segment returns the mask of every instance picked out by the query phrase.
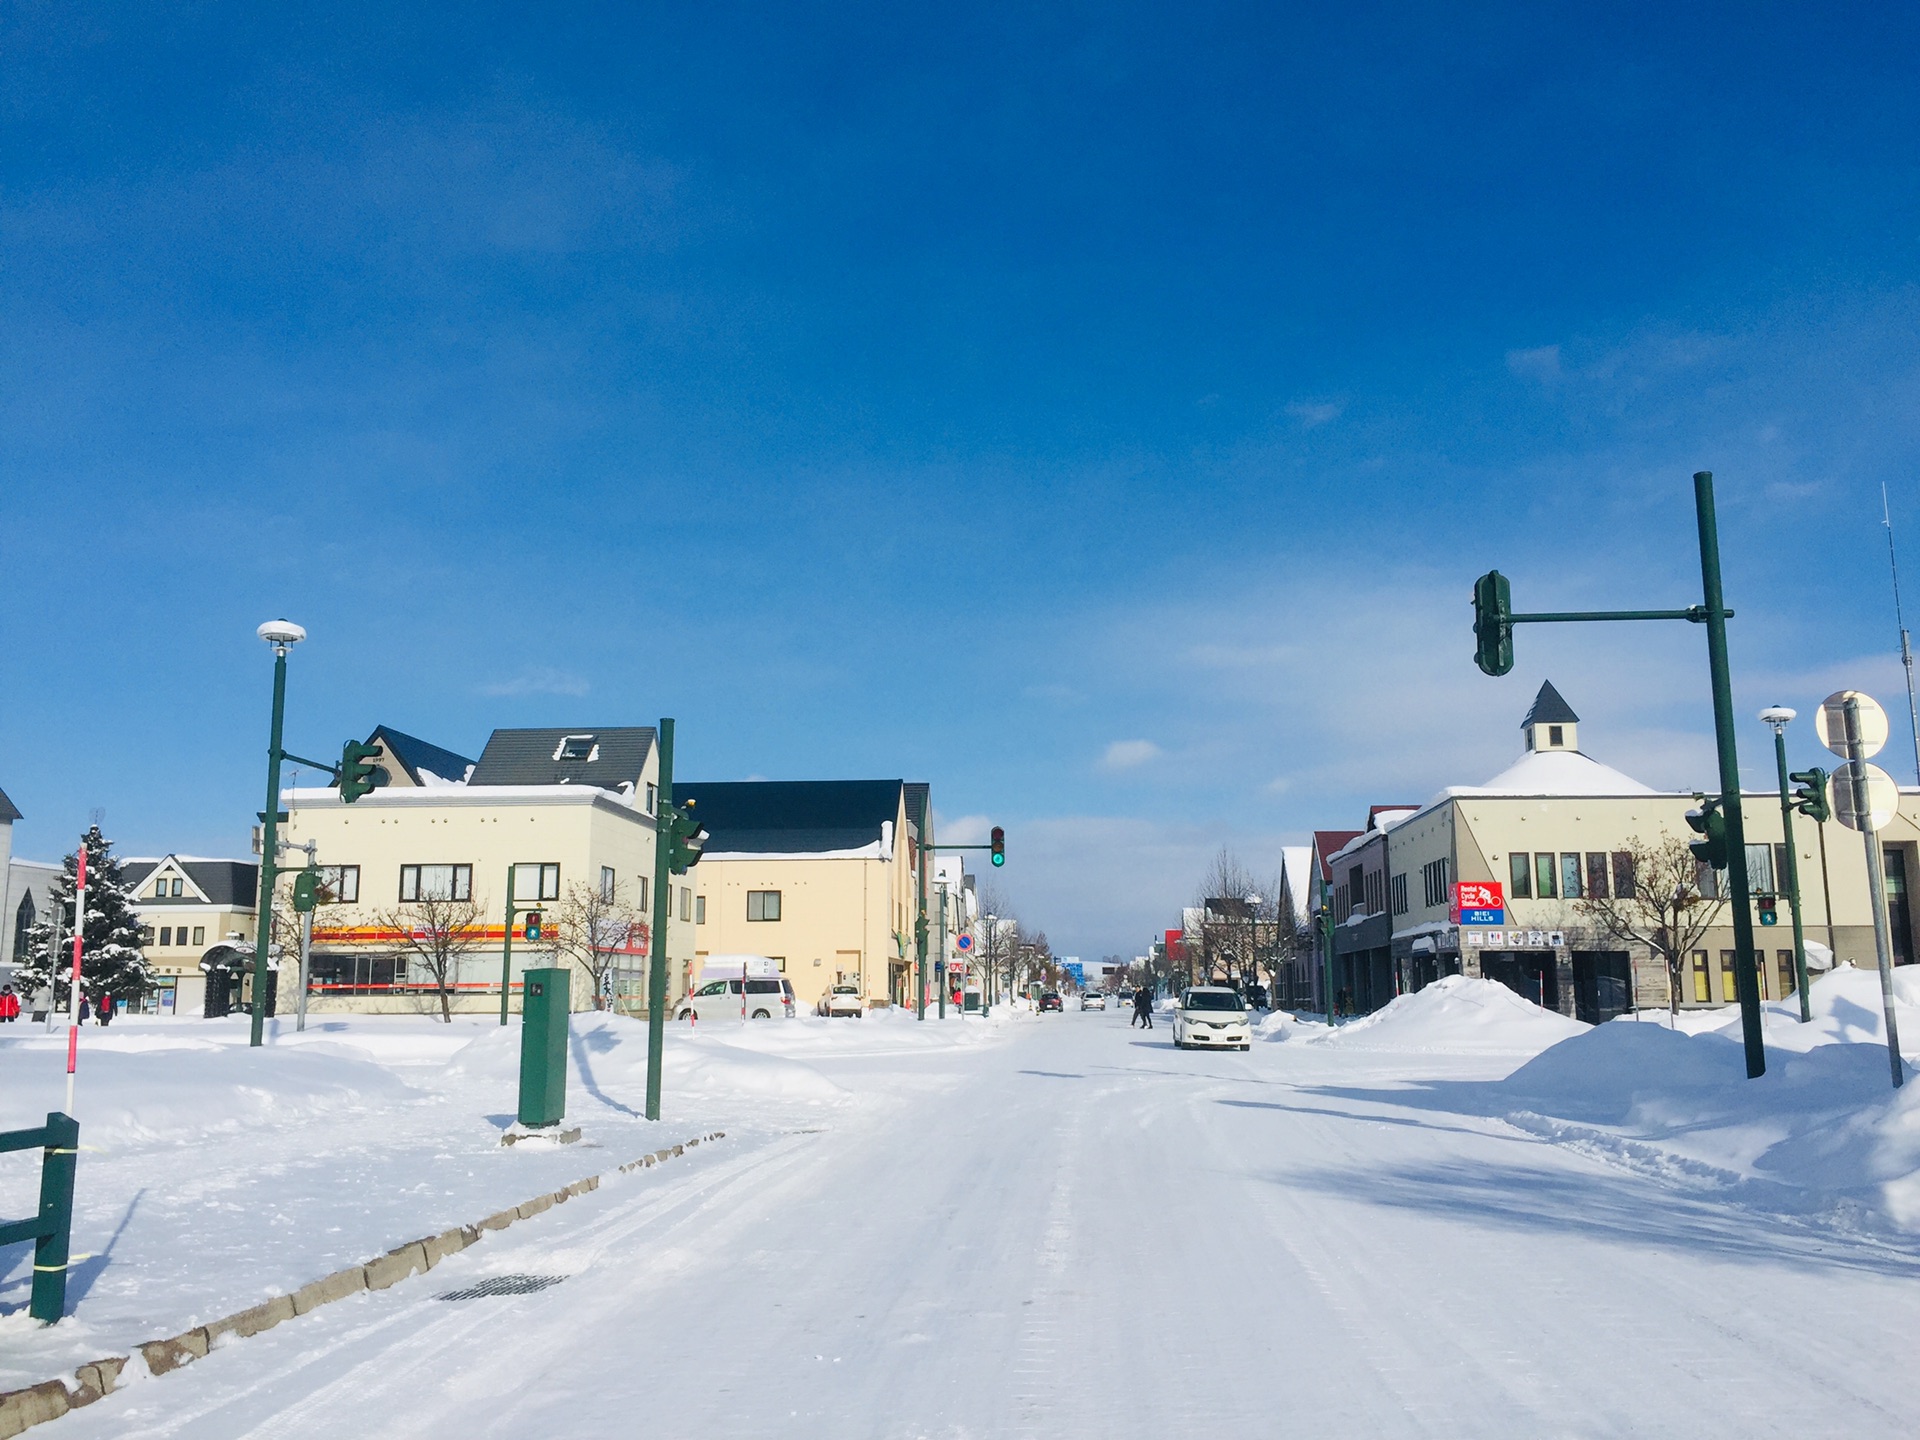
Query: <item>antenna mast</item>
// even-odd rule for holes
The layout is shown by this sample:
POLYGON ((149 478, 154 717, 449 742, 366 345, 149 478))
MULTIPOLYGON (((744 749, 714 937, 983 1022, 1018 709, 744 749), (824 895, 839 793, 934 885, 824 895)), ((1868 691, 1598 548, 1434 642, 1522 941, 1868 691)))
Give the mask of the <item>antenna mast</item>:
POLYGON ((1900 632, 1901 657, 1905 672, 1909 704, 1910 725, 1914 739, 1916 774, 1916 781, 1920 784, 1920 708, 1916 707, 1915 693, 1914 660, 1909 634, 1904 624, 1898 585, 1897 561, 1886 486, 1883 481, 1883 520, 1888 536, 1890 566, 1896 610, 1896 621, 1900 632))

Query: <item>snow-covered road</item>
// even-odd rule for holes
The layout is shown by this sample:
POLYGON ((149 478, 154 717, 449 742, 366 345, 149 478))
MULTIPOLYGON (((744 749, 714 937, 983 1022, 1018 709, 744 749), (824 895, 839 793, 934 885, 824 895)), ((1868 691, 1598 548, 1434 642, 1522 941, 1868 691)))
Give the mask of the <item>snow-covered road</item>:
POLYGON ((865 1102, 787 1127, 746 1128, 669 1166, 624 1177, 383 1293, 360 1295, 122 1391, 47 1428, 48 1437, 477 1436, 1161 1437, 1199 1435, 1910 1435, 1920 1428, 1920 1396, 1906 1351, 1920 1323, 1920 1248, 1759 1214, 1445 1106, 1406 1081, 1503 1076, 1515 1058, 1366 1053, 1327 1045, 1259 1044, 1251 1055, 1175 1053, 1168 1030, 1131 1031, 1123 1014, 1014 1017, 1001 1044, 807 1059, 865 1102), (568 1277, 537 1294, 448 1301, 434 1297, 502 1273, 568 1277))

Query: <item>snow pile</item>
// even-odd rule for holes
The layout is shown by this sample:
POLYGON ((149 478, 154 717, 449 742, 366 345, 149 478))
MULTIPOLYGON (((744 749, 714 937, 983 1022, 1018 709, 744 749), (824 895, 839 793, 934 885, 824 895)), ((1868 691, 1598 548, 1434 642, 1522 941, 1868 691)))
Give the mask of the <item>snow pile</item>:
POLYGON ((1301 1038, 1346 1049, 1408 1053, 1533 1055, 1561 1041, 1589 1030, 1587 1025, 1539 1007, 1498 982, 1449 975, 1415 993, 1402 995, 1371 1015, 1301 1038))
MULTIPOLYGON (((322 1044, 276 1049, 268 1060, 245 1046, 149 1032, 107 1035, 91 1032, 84 1036, 74 1106, 85 1121, 90 1144, 189 1142, 213 1135, 299 1124, 317 1118, 370 1113, 426 1097, 384 1068, 349 1047, 322 1044)), ((0 1088, 0 1129, 24 1128, 44 1122, 47 1112, 65 1108, 65 1033, 7 1045, 0 1053, 7 1080, 0 1088)))
MULTIPOLYGON (((1494 1112, 1534 1134, 1673 1181, 1718 1191, 1776 1213, 1815 1215, 1852 1229, 1920 1231, 1920 1086, 1893 1091, 1879 1022, 1877 975, 1843 970, 1816 982, 1810 998, 1816 1019, 1805 1026, 1797 1022, 1797 1005, 1767 1006, 1768 1073, 1747 1080, 1738 1023, 1694 1035, 1651 1024, 1618 1021, 1565 1040, 1488 1088, 1494 1112)), ((1904 1000, 1920 989, 1920 976, 1901 978, 1900 1024, 1917 1027, 1905 1049, 1920 1049, 1920 1006, 1904 1000)))

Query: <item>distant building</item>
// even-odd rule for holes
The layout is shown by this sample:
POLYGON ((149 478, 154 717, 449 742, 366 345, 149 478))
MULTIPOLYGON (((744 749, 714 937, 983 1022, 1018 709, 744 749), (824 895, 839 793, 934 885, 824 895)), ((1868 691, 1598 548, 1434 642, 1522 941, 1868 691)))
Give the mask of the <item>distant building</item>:
MULTIPOLYGON (((676 787, 676 800, 689 801, 710 836, 702 861, 689 875, 696 888, 697 955, 749 953, 775 957, 803 1005, 810 1007, 833 983, 855 983, 872 1003, 917 1004, 915 978, 922 841, 932 841, 930 791, 924 783, 891 780, 698 782, 676 787)), ((935 959, 939 901, 929 873, 929 960, 935 959)), ((965 898, 964 887, 950 899, 949 958, 965 898)))
MULTIPOLYGON (((157 980, 154 988, 140 1005, 146 1013, 191 1016, 206 1014, 207 985, 237 987, 254 951, 259 881, 258 861, 207 858, 170 854, 160 858, 122 858, 122 875, 134 897, 134 910, 140 925, 143 951, 157 980)), ((239 999, 231 992, 220 997, 212 1013, 223 1014, 239 999)))

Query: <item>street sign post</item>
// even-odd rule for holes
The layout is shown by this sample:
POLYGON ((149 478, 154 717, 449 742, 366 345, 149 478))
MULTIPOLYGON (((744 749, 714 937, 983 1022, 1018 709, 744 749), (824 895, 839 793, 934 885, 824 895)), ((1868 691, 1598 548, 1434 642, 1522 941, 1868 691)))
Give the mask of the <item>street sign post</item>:
POLYGON ((1840 691, 1824 700, 1816 722, 1823 744, 1848 761, 1831 779, 1834 817, 1862 834, 1866 850, 1872 914, 1892 1082, 1896 1089, 1903 1085, 1904 1069, 1899 1047, 1894 1004, 1890 925, 1887 911, 1883 853, 1877 834, 1898 811, 1899 792, 1889 776, 1865 760, 1884 745, 1889 730, 1884 711, 1870 698, 1858 691, 1840 691))

